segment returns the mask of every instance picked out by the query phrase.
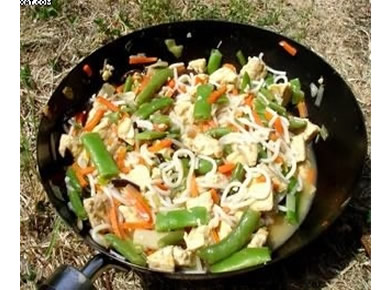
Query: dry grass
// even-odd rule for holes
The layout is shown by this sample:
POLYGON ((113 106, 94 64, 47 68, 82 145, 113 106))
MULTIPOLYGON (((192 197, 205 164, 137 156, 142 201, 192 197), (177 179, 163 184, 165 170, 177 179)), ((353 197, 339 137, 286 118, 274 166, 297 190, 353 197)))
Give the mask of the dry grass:
MULTIPOLYGON (((63 225, 48 202, 37 177, 35 158, 35 138, 40 112, 56 86, 72 67, 92 51, 111 40, 134 29, 157 23, 182 19, 195 19, 218 18, 261 25, 295 38, 324 56, 348 81, 356 94, 366 118, 368 132, 370 132, 370 5, 368 0, 284 0, 262 1, 216 0, 210 1, 200 0, 104 1, 57 1, 55 7, 49 10, 25 8, 21 9, 21 150, 21 180, 20 209, 21 222, 20 229, 21 289, 33 289, 37 283, 49 275, 60 264, 71 264, 80 268, 94 252, 63 225)), ((304 258, 306 266, 299 266, 301 273, 290 272, 284 273, 286 289, 370 289, 370 262, 359 241, 362 233, 370 231, 366 218, 370 205, 370 160, 368 159, 358 196, 351 204, 347 211, 326 236, 307 251, 314 251, 315 257, 304 258), (318 257, 318 248, 323 249, 318 257)), ((139 279, 132 274, 110 271, 95 283, 99 289, 140 289, 139 279)))

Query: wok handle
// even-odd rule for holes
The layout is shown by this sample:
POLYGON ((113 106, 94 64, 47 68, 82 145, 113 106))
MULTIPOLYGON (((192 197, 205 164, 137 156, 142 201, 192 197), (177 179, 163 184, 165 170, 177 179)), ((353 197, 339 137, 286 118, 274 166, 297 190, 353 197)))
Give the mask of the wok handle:
POLYGON ((72 266, 63 265, 56 269, 54 273, 42 284, 37 288, 40 290, 87 290, 94 289, 93 284, 94 280, 105 270, 110 267, 115 267, 120 268, 117 264, 104 254, 97 254, 80 270, 72 266))

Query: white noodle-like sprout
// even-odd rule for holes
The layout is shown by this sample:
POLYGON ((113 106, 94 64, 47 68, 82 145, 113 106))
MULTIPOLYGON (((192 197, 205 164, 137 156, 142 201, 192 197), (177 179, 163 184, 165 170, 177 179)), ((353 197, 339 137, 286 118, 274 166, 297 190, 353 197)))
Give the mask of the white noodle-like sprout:
POLYGON ((95 227, 90 230, 90 234, 93 240, 99 244, 100 245, 106 247, 108 247, 108 244, 100 232, 110 230, 111 228, 110 224, 104 223, 105 224, 101 224, 95 227))
POLYGON ((90 187, 91 195, 92 197, 96 195, 96 189, 94 180, 92 174, 88 174, 87 176, 90 187))
POLYGON ((140 154, 147 164, 150 166, 154 165, 154 161, 150 158, 152 158, 156 155, 154 154, 148 150, 148 147, 146 143, 140 147, 140 154))
POLYGON ((284 84, 288 83, 288 78, 284 75, 279 75, 274 78, 274 83, 278 83, 281 79, 282 80, 282 84, 284 84))

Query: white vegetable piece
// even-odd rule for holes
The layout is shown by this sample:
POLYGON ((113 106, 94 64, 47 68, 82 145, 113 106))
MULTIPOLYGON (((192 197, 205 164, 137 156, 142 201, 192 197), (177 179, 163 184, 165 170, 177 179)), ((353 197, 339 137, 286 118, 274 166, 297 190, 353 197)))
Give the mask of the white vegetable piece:
POLYGON ((142 246, 149 249, 153 249, 154 250, 159 249, 158 242, 160 239, 166 235, 166 233, 160 233, 156 231, 152 230, 136 229, 134 231, 133 238, 133 242, 142 246))
POLYGON ((238 78, 238 75, 230 69, 226 67, 222 67, 218 69, 210 75, 210 82, 219 83, 236 83, 238 78))
POLYGON ((147 185, 150 184, 151 180, 150 175, 148 168, 144 165, 136 165, 126 176, 130 181, 134 183, 140 187, 141 191, 144 191, 147 185))
POLYGON ((305 160, 306 158, 306 147, 304 138, 302 134, 295 136, 292 137, 291 144, 291 152, 297 162, 301 162, 305 160))
POLYGON ((263 228, 260 228, 253 236, 247 247, 250 248, 256 248, 264 246, 268 236, 268 231, 263 228))
POLYGON ((233 152, 226 157, 227 161, 231 163, 240 163, 244 165, 252 166, 256 165, 257 161, 257 153, 258 155, 257 145, 253 143, 249 144, 233 144, 232 147, 233 152))
POLYGON ((79 152, 79 148, 77 140, 75 137, 66 134, 62 134, 60 138, 59 148, 59 152, 62 157, 64 157, 66 149, 68 149, 72 152, 73 156, 77 156, 77 155, 79 152))
POLYGON ((206 59, 204 58, 199 58, 201 59, 196 59, 189 62, 188 65, 188 69, 192 69, 193 70, 197 73, 203 73, 205 72, 206 64, 206 59))
POLYGON ((173 246, 168 246, 159 250, 148 256, 147 257, 147 262, 150 268, 166 272, 173 272, 175 267, 174 257, 173 256, 173 246))
POLYGON ((200 248, 208 244, 210 231, 209 227, 205 225, 201 225, 200 227, 194 228, 191 229, 190 233, 185 233, 184 238, 188 250, 195 250, 200 248))
POLYGON ((174 246, 173 249, 173 255, 174 261, 177 266, 191 266, 193 263, 193 252, 186 249, 184 249, 179 246, 174 246))
POLYGON ((289 83, 284 83, 286 84, 273 84, 269 86, 269 90, 275 95, 282 100, 281 104, 284 106, 288 104, 291 98, 292 94, 291 88, 289 83))
POLYGON ((220 239, 221 240, 225 238, 232 230, 231 226, 222 220, 221 220, 219 229, 218 234, 218 235, 220 239))
POLYGON ((316 136, 320 129, 319 126, 316 125, 311 122, 307 119, 305 119, 307 123, 307 125, 304 131, 302 132, 304 140, 307 142, 309 142, 316 136))
POLYGON ((193 116, 193 109, 194 105, 189 101, 180 101, 176 103, 173 109, 177 117, 181 122, 183 125, 187 126, 193 124, 194 121, 193 116))
POLYGON ((122 139, 126 142, 131 145, 134 145, 135 142, 134 137, 134 129, 132 125, 132 122, 130 118, 125 118, 119 123, 118 128, 118 137, 122 139))
POLYGON ((105 194, 100 194, 83 200, 84 207, 88 215, 88 217, 92 227, 93 228, 101 224, 105 223, 107 215, 106 211, 107 197, 105 194))
POLYGON ((208 212, 210 212, 213 205, 213 202, 210 191, 207 191, 194 198, 189 198, 186 203, 187 210, 188 209, 195 207, 204 207, 206 208, 208 212))
POLYGON ((203 134, 197 134, 194 138, 190 138, 187 136, 183 136, 183 144, 191 149, 194 153, 209 156, 214 155, 219 158, 222 154, 222 148, 219 144, 217 140, 207 135, 203 134))
POLYGON ((240 76, 242 76, 247 72, 251 80, 259 80, 265 77, 267 73, 267 71, 264 62, 257 57, 248 57, 248 62, 242 68, 240 72, 240 76))
POLYGON ((270 195, 272 190, 269 185, 265 182, 262 182, 252 181, 248 189, 248 195, 258 200, 262 200, 267 199, 269 195, 270 195))
POLYGON ((268 211, 272 210, 273 206, 273 193, 271 192, 267 198, 263 200, 258 200, 251 204, 250 208, 251 208, 256 211, 268 211))

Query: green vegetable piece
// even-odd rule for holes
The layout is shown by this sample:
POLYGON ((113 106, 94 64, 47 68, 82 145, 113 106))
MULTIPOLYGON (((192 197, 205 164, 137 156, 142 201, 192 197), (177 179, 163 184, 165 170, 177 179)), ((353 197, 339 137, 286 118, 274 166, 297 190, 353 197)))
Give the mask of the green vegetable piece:
POLYGON ((129 75, 126 79, 123 90, 123 92, 128 92, 132 90, 133 83, 133 79, 131 75, 129 75))
POLYGON ((86 150, 89 154, 93 162, 99 173, 100 177, 107 179, 111 178, 119 174, 119 170, 116 164, 111 155, 106 148, 104 144, 102 139, 98 133, 94 132, 88 132, 90 133, 85 133, 81 136, 81 140, 86 150))
POLYGON ((188 175, 190 165, 189 164, 189 159, 187 158, 183 158, 182 160, 181 158, 181 162, 183 167, 183 176, 186 178, 188 175))
POLYGON ((245 178, 245 171, 243 165, 241 163, 237 163, 234 169, 231 177, 231 181, 235 181, 236 180, 242 182, 245 178))
POLYGON ((238 50, 236 54, 237 59, 241 66, 244 66, 247 62, 245 57, 242 51, 240 50, 238 50))
POLYGON ((125 112, 131 114, 132 114, 137 110, 137 106, 136 108, 135 104, 128 104, 124 106, 121 106, 120 111, 125 112))
POLYGON ((243 91, 244 93, 244 91, 247 87, 248 85, 250 88, 251 81, 248 73, 245 70, 245 73, 244 73, 240 89, 242 93, 243 91))
POLYGON ((156 216, 156 223, 155 227, 157 231, 161 232, 175 230, 179 229, 183 229, 187 227, 191 227, 198 226, 198 222, 202 225, 207 224, 209 218, 206 207, 196 207, 186 210, 177 210, 166 212, 158 212, 156 216))
POLYGON ((198 121, 202 121, 209 120, 211 117, 211 108, 212 110, 211 104, 207 101, 213 89, 214 88, 210 85, 199 85, 197 89, 197 96, 198 96, 194 106, 194 119, 198 121))
POLYGON ((67 179, 66 182, 67 191, 70 202, 73 210, 79 219, 83 220, 87 219, 87 213, 83 205, 83 203, 81 199, 82 188, 78 181, 78 180, 74 171, 73 168, 69 167, 66 172, 67 179))
POLYGON ((269 248, 265 247, 260 248, 245 248, 235 253, 229 257, 215 264, 210 267, 210 271, 213 273, 218 273, 238 270, 258 265, 263 264, 271 260, 271 254, 269 248))
POLYGON ((129 239, 123 240, 119 238, 113 234, 106 234, 104 237, 107 242, 117 251, 126 258, 126 259, 132 263, 139 265, 144 266, 146 265, 146 261, 145 257, 141 254, 139 254, 139 251, 134 243, 129 239))
POLYGON ((167 135, 166 134, 165 132, 151 131, 146 130, 146 131, 136 134, 136 140, 145 141, 149 141, 163 138, 167 135))
POLYGON ((221 64, 223 54, 217 49, 212 49, 211 52, 208 62, 207 66, 207 70, 209 75, 211 74, 219 68, 221 64))
POLYGON ((289 223, 294 225, 298 223, 297 201, 297 197, 298 193, 296 194, 287 194, 286 199, 286 204, 287 210, 286 215, 286 219, 288 222, 289 223))
POLYGON ((151 122, 157 124, 164 124, 169 126, 171 123, 171 118, 170 120, 169 116, 160 114, 153 114, 150 118, 151 122))
POLYGON ((204 175, 210 171, 212 170, 212 163, 206 160, 202 159, 199 160, 199 166, 197 170, 195 171, 197 175, 204 175))
POLYGON ((181 57, 183 49, 183 45, 177 45, 175 40, 173 39, 166 39, 165 42, 165 44, 168 50, 177 58, 181 57))
POLYGON ((287 116, 287 112, 286 108, 274 102, 269 102, 268 106, 275 111, 280 115, 285 117, 287 116))
POLYGON ((163 68, 165 69, 156 70, 156 71, 146 86, 139 94, 137 97, 136 102, 138 106, 149 101, 161 88, 167 80, 171 77, 173 77, 173 70, 168 68, 163 68))
POLYGON ((229 100, 226 95, 227 94, 223 94, 222 96, 217 99, 216 104, 219 105, 225 105, 229 104, 229 100))
POLYGON ((228 145, 224 145, 223 148, 223 154, 225 157, 229 155, 233 152, 232 145, 230 144, 226 144, 228 145))
POLYGON ((232 132, 232 129, 228 127, 220 127, 218 128, 213 128, 206 131, 206 134, 214 138, 218 139, 232 132))
POLYGON ((162 97, 162 98, 153 99, 152 101, 147 103, 143 103, 135 113, 135 115, 140 117, 142 119, 147 119, 150 115, 159 110, 163 109, 172 105, 174 101, 170 98, 166 97, 162 97))
POLYGON ((269 86, 273 84, 274 84, 274 76, 271 74, 267 75, 267 76, 265 80, 265 84, 268 86, 269 86))
POLYGON ((257 145, 258 153, 257 158, 257 162, 260 162, 261 160, 261 159, 269 157, 267 156, 267 152, 266 151, 261 144, 259 144, 257 145))
POLYGON ((275 97, 271 92, 271 91, 265 88, 261 88, 260 91, 260 93, 266 97, 269 101, 273 101, 275 98, 275 97))
POLYGON ((296 78, 291 80, 290 79, 290 83, 292 91, 292 104, 297 104, 302 101, 304 100, 304 94, 302 90, 301 89, 301 84, 298 78, 296 78))
POLYGON ((244 213, 237 227, 225 238, 218 243, 204 248, 199 251, 198 254, 201 259, 211 265, 230 256, 235 252, 241 249, 250 239, 252 234, 259 225, 260 213, 252 210, 248 208, 244 213))
POLYGON ((163 236, 158 242, 158 246, 161 248, 162 248, 169 245, 175 245, 180 244, 183 240, 184 234, 185 232, 181 230, 180 231, 176 231, 170 232, 163 236))
POLYGON ((119 112, 113 112, 109 114, 107 115, 109 116, 107 116, 111 123, 115 123, 116 124, 119 120, 120 116, 119 112))
POLYGON ((289 129, 293 130, 297 130, 306 128, 307 124, 307 121, 303 119, 295 117, 289 117, 289 129))

